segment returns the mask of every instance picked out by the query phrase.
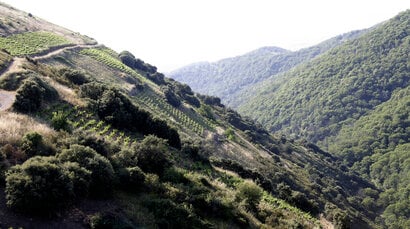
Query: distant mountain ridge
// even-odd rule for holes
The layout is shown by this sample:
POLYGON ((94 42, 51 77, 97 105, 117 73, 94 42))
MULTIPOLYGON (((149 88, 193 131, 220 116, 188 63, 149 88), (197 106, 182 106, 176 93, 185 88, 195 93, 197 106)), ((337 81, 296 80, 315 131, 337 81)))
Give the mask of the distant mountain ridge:
POLYGON ((224 103, 231 107, 236 108, 245 101, 246 91, 259 83, 263 84, 263 81, 273 77, 278 74, 286 71, 301 63, 311 60, 322 53, 347 41, 356 38, 367 30, 360 31, 354 31, 334 37, 317 45, 294 52, 278 47, 263 47, 239 56, 223 59, 219 61, 210 63, 206 62, 195 63, 168 73, 167 76, 189 85, 196 91, 201 93, 220 97, 224 103))

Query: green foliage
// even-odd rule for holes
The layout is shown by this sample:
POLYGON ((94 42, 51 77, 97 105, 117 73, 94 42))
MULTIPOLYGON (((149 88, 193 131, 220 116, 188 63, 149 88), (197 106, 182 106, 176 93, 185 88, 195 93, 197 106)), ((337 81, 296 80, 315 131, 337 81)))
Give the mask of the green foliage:
POLYGON ((6 74, 0 78, 0 88, 4 89, 5 90, 17 90, 21 84, 21 82, 27 78, 31 75, 36 75, 32 73, 25 74, 19 73, 8 73, 10 74, 6 74))
POLYGON ((156 219, 156 223, 159 228, 206 228, 204 224, 200 221, 199 217, 192 214, 187 207, 179 204, 177 204, 172 201, 168 199, 156 198, 150 198, 143 201, 144 206, 151 211, 154 215, 156 219))
POLYGON ((137 79, 138 79, 143 82, 147 82, 153 84, 152 82, 147 80, 142 76, 128 66, 122 63, 121 61, 113 51, 107 48, 91 48, 89 49, 84 49, 79 53, 84 54, 90 56, 100 62, 108 66, 126 73, 137 79))
POLYGON ((120 168, 117 172, 120 184, 124 189, 133 191, 141 189, 144 183, 145 179, 145 175, 143 171, 137 166, 134 167, 120 168))
POLYGON ((47 156, 53 154, 53 149, 44 142, 43 139, 42 135, 36 132, 29 132, 22 138, 20 147, 23 153, 24 152, 28 157, 39 156, 47 156))
POLYGON ((245 102, 251 96, 248 91, 257 85, 265 84, 271 77, 287 71, 299 64, 306 62, 339 45, 360 35, 361 32, 357 31, 335 37, 312 47, 293 52, 276 47, 263 47, 243 55, 231 58, 224 59, 213 63, 203 62, 189 65, 168 74, 168 76, 191 86, 197 92, 202 94, 218 96, 230 107, 236 108, 245 102))
POLYGON ((67 175, 54 157, 35 157, 28 160, 21 165, 13 167, 6 175, 6 196, 7 206, 14 209, 35 214, 48 214, 65 206, 73 197, 73 185, 68 175, 67 175))
POLYGON ((119 57, 124 64, 131 68, 139 70, 145 72, 153 74, 157 73, 157 68, 141 60, 136 58, 133 54, 128 51, 122 51, 119 55, 119 57))
POLYGON ((87 197, 89 193, 90 184, 91 180, 91 172, 88 170, 80 166, 78 163, 74 162, 65 162, 62 166, 63 169, 71 181, 73 185, 73 193, 74 191, 75 198, 83 197, 87 197))
MULTIPOLYGON (((7 68, 9 64, 12 60, 12 59, 8 52, 4 50, 0 50, 0 71, 2 72, 7 68)), ((0 81, 0 88, 2 88, 2 81, 0 81)))
POLYGON ((67 84, 82 85, 89 82, 90 81, 88 76, 83 72, 78 70, 67 68, 62 68, 58 70, 59 76, 59 81, 64 83, 67 84))
POLYGON ((31 77, 24 80, 22 84, 17 91, 16 99, 13 105, 14 109, 21 112, 34 112, 41 108, 43 101, 50 101, 54 100, 58 98, 58 94, 56 90, 40 79, 36 77, 31 77))
POLYGON ((172 106, 177 108, 178 107, 181 105, 181 101, 180 100, 175 94, 171 88, 167 87, 161 87, 162 92, 163 91, 165 98, 169 104, 173 105, 172 106))
POLYGON ((64 150, 56 156, 63 162, 76 162, 82 167, 90 171, 91 173, 90 194, 97 196, 105 196, 110 195, 112 190, 115 177, 114 171, 110 162, 104 157, 95 152, 92 148, 80 145, 71 145, 69 149, 64 150))
POLYGON ((108 89, 101 85, 95 83, 91 83, 80 86, 80 94, 85 97, 89 97, 95 101, 97 113, 100 118, 118 128, 133 131, 138 131, 144 134, 154 134, 162 138, 167 139, 170 145, 176 148, 180 148, 181 144, 178 132, 172 128, 163 120, 152 118, 151 114, 132 104, 132 102, 124 95, 114 88, 108 89))
POLYGON ((16 56, 33 54, 41 52, 46 50, 52 47, 57 46, 67 45, 72 43, 65 38, 50 32, 39 31, 37 32, 30 32, 8 36, 9 37, 0 37, 0 47, 8 51, 11 55, 16 56))
POLYGON ((226 137, 230 140, 234 141, 235 139, 235 133, 233 129, 231 128, 227 128, 229 129, 226 129, 224 134, 225 134, 226 137))
POLYGON ((388 100, 391 96, 394 90, 407 87, 410 83, 408 79, 408 51, 410 47, 407 34, 409 22, 409 13, 405 12, 356 39, 346 42, 306 64, 300 65, 294 69, 279 76, 250 91, 252 98, 239 108, 239 111, 254 118, 272 131, 280 131, 304 138, 315 143, 323 142, 325 146, 329 137, 337 135, 342 126, 350 125, 361 116, 371 111, 378 105, 388 100))
POLYGON ((93 229, 109 229, 107 228, 123 229, 134 228, 135 226, 130 222, 122 217, 117 213, 109 212, 104 212, 102 213, 98 212, 98 213, 91 215, 88 219, 90 228, 93 229))
POLYGON ((259 186, 254 183, 250 181, 244 181, 243 183, 239 184, 238 188, 238 192, 236 196, 241 200, 245 200, 248 205, 252 208, 255 208, 258 204, 262 197, 263 191, 259 186))
POLYGON ((137 151, 138 149, 138 166, 144 171, 150 173, 154 173, 162 175, 166 168, 171 167, 171 162, 169 158, 167 144, 164 140, 159 138, 152 135, 147 135, 144 139, 139 145, 137 151))
POLYGON ((69 130, 68 114, 67 114, 63 111, 57 111, 52 113, 51 123, 52 127, 56 130, 62 130, 69 131, 70 129, 69 130))

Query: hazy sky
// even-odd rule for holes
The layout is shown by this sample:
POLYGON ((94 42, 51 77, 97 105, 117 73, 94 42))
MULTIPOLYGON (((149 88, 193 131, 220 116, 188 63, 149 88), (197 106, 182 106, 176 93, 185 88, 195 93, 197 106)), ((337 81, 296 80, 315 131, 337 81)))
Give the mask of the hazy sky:
POLYGON ((137 57, 157 66, 160 71, 168 71, 193 62, 204 61, 212 61, 241 54, 263 46, 277 46, 291 50, 295 50, 313 45, 332 37, 353 30, 367 28, 386 20, 405 10, 410 8, 410 0, 224 0, 105 0, 96 1, 80 0, 60 1, 52 0, 0 0, 13 6, 54 23, 89 36, 119 52, 123 50, 129 50, 137 57))

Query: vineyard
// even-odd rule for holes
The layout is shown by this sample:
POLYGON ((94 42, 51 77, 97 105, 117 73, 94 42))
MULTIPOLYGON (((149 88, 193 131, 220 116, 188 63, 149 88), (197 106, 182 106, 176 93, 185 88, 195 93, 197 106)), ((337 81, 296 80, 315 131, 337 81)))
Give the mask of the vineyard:
POLYGON ((58 107, 52 107, 51 109, 44 111, 48 117, 49 116, 52 120, 52 116, 56 114, 56 112, 50 112, 56 110, 63 113, 67 120, 69 124, 73 129, 77 129, 86 132, 90 132, 95 133, 95 135, 103 138, 112 142, 116 142, 120 145, 128 146, 137 141, 143 138, 140 136, 133 135, 112 127, 111 125, 99 119, 92 114, 81 108, 77 107, 60 106, 58 107))
MULTIPOLYGON (((171 117, 175 124, 184 128, 193 131, 199 135, 203 135, 204 129, 212 130, 212 124, 207 120, 193 113, 187 112, 183 112, 180 110, 173 107, 169 104, 163 99, 158 96, 155 92, 141 92, 134 96, 137 102, 151 110, 155 111, 157 113, 161 113, 167 117, 171 117)), ((157 87, 153 82, 143 77, 135 71, 121 62, 118 58, 118 54, 112 50, 107 48, 92 48, 90 49, 84 49, 79 53, 89 56, 106 65, 110 67, 126 73, 132 76, 137 78, 143 82, 157 87)))
POLYGON ((163 113, 166 116, 172 119, 174 122, 187 130, 190 130, 194 132, 199 135, 202 135, 205 129, 209 130, 213 130, 213 125, 207 120, 195 114, 191 114, 188 112, 184 112, 172 106, 163 99, 159 98, 155 96, 151 96, 146 93, 139 93, 133 97, 138 100, 138 102, 152 110, 163 113))
POLYGON ((44 51, 56 46, 68 45, 72 43, 63 37, 57 35, 52 33, 41 31, 37 32, 30 32, 8 36, 9 37, 0 37, 0 47, 8 52, 14 56, 18 56, 34 54, 44 51))
POLYGON ((142 82, 149 84, 150 84, 150 86, 156 85, 152 82, 139 74, 135 71, 129 67, 122 63, 120 59, 117 58, 118 54, 113 51, 113 50, 106 48, 88 48, 90 49, 85 49, 81 50, 81 54, 89 56, 102 63, 110 67, 126 73, 138 79, 142 82))

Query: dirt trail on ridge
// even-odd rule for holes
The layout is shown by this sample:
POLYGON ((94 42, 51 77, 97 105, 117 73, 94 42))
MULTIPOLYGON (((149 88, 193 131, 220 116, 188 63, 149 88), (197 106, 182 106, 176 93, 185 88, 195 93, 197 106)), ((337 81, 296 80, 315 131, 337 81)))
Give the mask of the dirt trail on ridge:
MULTIPOLYGON (((31 58, 36 61, 39 60, 43 60, 49 58, 50 58, 63 52, 71 49, 80 48, 93 48, 102 46, 98 44, 97 44, 95 45, 75 45, 66 47, 62 47, 55 50, 50 50, 50 51, 38 56, 35 55, 31 58)), ((0 111, 4 111, 9 109, 12 105, 14 102, 16 94, 16 92, 11 91, 7 91, 0 89, 0 111)), ((26 61, 28 61, 23 57, 14 57, 12 61, 7 68, 0 76, 0 78, 7 74, 14 73, 24 70, 22 68, 22 64, 26 61)))

